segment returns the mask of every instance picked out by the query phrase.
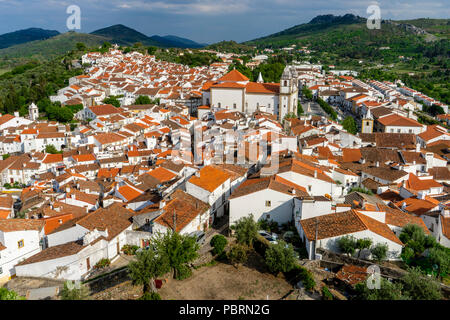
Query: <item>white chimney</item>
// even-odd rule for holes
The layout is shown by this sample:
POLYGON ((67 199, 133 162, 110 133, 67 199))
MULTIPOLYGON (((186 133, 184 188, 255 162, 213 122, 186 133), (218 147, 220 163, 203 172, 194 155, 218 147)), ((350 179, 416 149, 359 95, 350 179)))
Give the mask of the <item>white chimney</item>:
POLYGON ((200 171, 196 171, 195 174, 196 177, 200 178, 200 171))
POLYGON ((416 143, 416 152, 420 152, 420 143, 416 143))
POLYGON ((166 201, 165 200, 161 200, 159 206, 160 209, 164 207, 165 207, 166 203, 166 201))
POLYGON ((314 170, 314 178, 317 178, 317 170, 314 170))
POLYGON ((406 202, 403 202, 401 207, 404 211, 405 210, 407 205, 406 206, 406 202))
POLYGON ((379 161, 376 162, 376 167, 379 167, 379 161))

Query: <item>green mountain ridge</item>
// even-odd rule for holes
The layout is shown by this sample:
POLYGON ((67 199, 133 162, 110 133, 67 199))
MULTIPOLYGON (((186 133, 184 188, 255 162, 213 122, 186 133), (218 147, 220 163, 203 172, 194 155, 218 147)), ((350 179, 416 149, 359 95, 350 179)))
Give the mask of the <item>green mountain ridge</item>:
POLYGON ((60 34, 57 30, 47 30, 39 28, 29 28, 27 29, 19 30, 12 32, 7 33, 0 35, 0 49, 7 48, 16 45, 32 41, 43 40, 56 36, 60 34))
POLYGON ((91 34, 103 36, 110 39, 110 41, 124 46, 130 46, 138 42, 147 45, 167 48, 171 47, 184 48, 199 48, 204 46, 188 39, 174 36, 167 36, 163 37, 158 35, 148 36, 140 32, 121 24, 111 26, 91 32, 91 34))

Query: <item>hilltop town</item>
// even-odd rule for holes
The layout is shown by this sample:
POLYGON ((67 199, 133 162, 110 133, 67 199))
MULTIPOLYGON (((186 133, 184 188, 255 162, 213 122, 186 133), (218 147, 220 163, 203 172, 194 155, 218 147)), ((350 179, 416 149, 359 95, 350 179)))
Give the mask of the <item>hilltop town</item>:
MULTIPOLYGON (((155 56, 134 51, 125 54, 115 46, 105 53, 91 52, 83 55, 81 60, 85 73, 69 78, 69 84, 50 97, 51 102, 76 107, 76 126, 42 119, 37 105, 30 104, 27 116, 5 114, 0 117, 0 150, 4 158, 0 162, 0 282, 6 283, 29 278, 86 281, 101 274, 102 262, 112 266, 127 256, 127 249, 147 250, 158 235, 172 230, 183 236, 194 236, 199 242, 199 259, 208 259, 211 238, 222 233, 231 244, 237 232, 231 228, 249 218, 258 224, 258 239, 269 247, 290 242, 296 253, 295 260, 311 272, 319 291, 330 277, 349 287, 367 278, 366 266, 379 263, 386 277, 406 272, 405 265, 432 265, 430 273, 437 264, 428 254, 428 248, 447 255, 450 244, 450 173, 448 169, 450 139, 448 106, 398 82, 359 79, 357 74, 348 70, 324 70, 322 65, 295 61, 285 67, 278 82, 266 82, 261 73, 255 81, 230 66, 240 55, 209 50, 221 60, 207 66, 195 67, 159 60, 155 56), (413 247, 406 235, 411 229, 434 243, 421 250, 413 247), (425 108, 440 107, 444 113, 433 118, 434 124, 424 124, 425 108), (343 244, 354 242, 353 249, 343 244), (404 254, 413 250, 413 257, 404 254)), ((443 292, 448 292, 448 264, 443 263, 438 273, 443 292)), ((250 69, 263 63, 271 52, 267 51, 246 63, 250 69)), ((332 290, 334 297, 345 297, 337 287, 332 290)))

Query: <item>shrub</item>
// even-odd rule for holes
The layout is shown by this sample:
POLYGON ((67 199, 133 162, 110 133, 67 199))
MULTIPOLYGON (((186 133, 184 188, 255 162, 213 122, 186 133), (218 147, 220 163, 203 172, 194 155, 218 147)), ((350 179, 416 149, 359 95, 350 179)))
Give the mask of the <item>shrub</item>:
POLYGON ((143 294, 138 300, 162 300, 160 295, 156 292, 147 292, 143 294))
POLYGON ((281 240, 276 244, 272 245, 271 244, 265 253, 265 262, 270 271, 274 273, 283 272, 288 272, 294 267, 295 263, 294 251, 291 245, 286 246, 286 243, 281 240))
POLYGON ((188 278, 192 275, 192 271, 188 266, 184 264, 180 264, 179 266, 175 267, 175 278, 178 280, 183 280, 188 278))
POLYGON ((109 259, 105 258, 104 258, 100 260, 99 260, 95 266, 94 267, 94 268, 99 269, 105 268, 106 267, 110 265, 111 261, 109 259))
POLYGON ((135 255, 137 250, 139 249, 139 247, 135 245, 129 245, 127 244, 122 247, 121 252, 122 250, 124 254, 129 255, 135 255))
POLYGON ((329 290, 327 286, 323 286, 322 289, 322 296, 323 300, 333 300, 333 296, 331 292, 329 290))
POLYGON ((371 248, 371 250, 370 250, 375 261, 380 262, 386 259, 388 250, 388 248, 387 244, 383 244, 379 243, 378 244, 371 248))
POLYGON ((68 281, 66 281, 63 288, 60 293, 60 296, 62 300, 83 300, 87 298, 89 294, 89 290, 87 286, 78 282, 68 281))
POLYGON ((337 242, 337 244, 342 252, 348 255, 353 255, 355 251, 356 245, 356 239, 352 236, 343 236, 345 237, 341 237, 337 242))
POLYGON ((26 300, 26 298, 24 297, 19 296, 16 292, 3 287, 0 287, 0 300, 26 300))
POLYGON ((290 271, 285 273, 285 275, 291 282, 296 283, 301 280, 304 286, 306 290, 313 290, 316 284, 313 276, 311 272, 305 268, 299 265, 295 265, 290 271))
POLYGON ((213 248, 212 252, 213 252, 214 255, 220 255, 224 250, 228 242, 226 238, 222 235, 216 235, 211 239, 210 243, 213 248))
POLYGON ((234 245, 233 245, 227 254, 227 257, 230 262, 234 265, 245 263, 247 260, 247 249, 245 246, 238 244, 234 245))
POLYGON ((250 216, 244 217, 238 220, 233 227, 235 230, 237 242, 241 244, 244 244, 251 247, 258 234, 257 231, 258 227, 256 222, 255 222, 252 213, 250 216))

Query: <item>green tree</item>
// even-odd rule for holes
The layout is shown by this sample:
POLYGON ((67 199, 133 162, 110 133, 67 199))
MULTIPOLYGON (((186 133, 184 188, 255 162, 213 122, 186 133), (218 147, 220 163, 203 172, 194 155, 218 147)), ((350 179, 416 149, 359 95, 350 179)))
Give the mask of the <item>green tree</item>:
POLYGON ((212 253, 213 251, 213 254, 217 255, 221 254, 224 250, 228 242, 226 238, 222 235, 216 235, 211 239, 210 244, 213 248, 212 253))
POLYGON ((300 102, 298 102, 297 113, 298 115, 302 115, 304 112, 304 110, 300 102))
POLYGON ((375 261, 380 262, 386 259, 388 251, 388 247, 387 244, 383 244, 379 243, 372 247, 370 251, 375 261))
POLYGON ((439 284, 434 277, 426 276, 418 267, 414 267, 409 269, 407 274, 404 275, 402 279, 404 291, 404 294, 408 295, 412 300, 438 300, 442 298, 441 289, 439 284))
POLYGON ((135 100, 134 104, 137 105, 142 105, 151 104, 152 101, 151 100, 148 96, 140 96, 135 100))
POLYGON ((54 145, 50 144, 51 145, 46 145, 45 150, 46 153, 55 154, 61 153, 62 152, 58 151, 54 145))
POLYGON ((239 244, 234 244, 227 253, 227 257, 230 262, 235 266, 245 263, 247 260, 247 248, 245 245, 239 244))
POLYGON ((360 257, 362 250, 367 249, 369 249, 372 244, 372 240, 369 238, 364 238, 362 239, 358 239, 356 242, 356 249, 358 249, 358 258, 360 257))
POLYGON ((196 241, 195 237, 185 235, 181 235, 178 233, 170 230, 163 234, 159 234, 155 240, 155 244, 158 249, 158 253, 166 256, 170 267, 174 273, 174 278, 181 280, 190 276, 191 272, 190 268, 186 265, 198 257, 198 253, 199 245, 196 241))
POLYGON ((235 235, 238 243, 247 245, 251 247, 256 238, 258 234, 258 225, 255 221, 252 214, 248 215, 250 216, 240 218, 233 226, 233 228, 235 231, 235 235))
POLYGON ((384 278, 380 278, 380 289, 370 289, 365 282, 359 283, 355 287, 356 295, 355 299, 358 300, 409 300, 409 298, 402 293, 403 285, 398 282, 394 283, 384 278))
POLYGON ((158 252, 154 248, 150 248, 136 253, 136 260, 129 263, 128 266, 130 277, 135 285, 143 285, 143 290, 144 294, 151 292, 155 292, 156 288, 154 283, 154 279, 161 276, 170 271, 170 268, 167 256, 158 252))
POLYGON ((15 291, 9 290, 8 289, 4 287, 0 287, 0 300, 26 300, 25 297, 19 296, 15 291))
POLYGON ((105 98, 102 102, 105 104, 110 104, 118 108, 120 107, 120 101, 116 98, 117 97, 111 96, 107 98, 105 98))
POLYGON ((356 134, 357 133, 357 129, 356 124, 353 117, 347 116, 342 123, 344 129, 348 132, 352 134, 356 134))
POLYGON ((284 241, 280 240, 277 244, 273 244, 269 246, 265 253, 265 262, 270 271, 274 273, 283 272, 287 272, 293 269, 295 262, 295 257, 293 248, 291 245, 287 245, 284 241))
POLYGON ((352 236, 345 236, 338 239, 337 244, 340 250, 344 253, 350 256, 354 254, 355 253, 356 245, 356 239, 352 236))
POLYGON ((80 42, 79 42, 77 43, 76 44, 76 49, 79 51, 83 51, 87 50, 86 45, 84 43, 80 42))
POLYGON ((449 273, 450 259, 449 249, 447 248, 442 248, 437 246, 430 249, 429 248, 428 256, 428 260, 429 258, 431 264, 437 267, 437 274, 439 278, 442 275, 446 275, 449 273))
POLYGON ((154 55, 156 52, 158 48, 154 46, 149 46, 148 48, 147 46, 147 51, 149 55, 154 55))
POLYGON ((85 285, 78 282, 70 281, 66 281, 63 288, 60 293, 60 296, 62 300, 85 300, 89 295, 89 288, 85 285))

